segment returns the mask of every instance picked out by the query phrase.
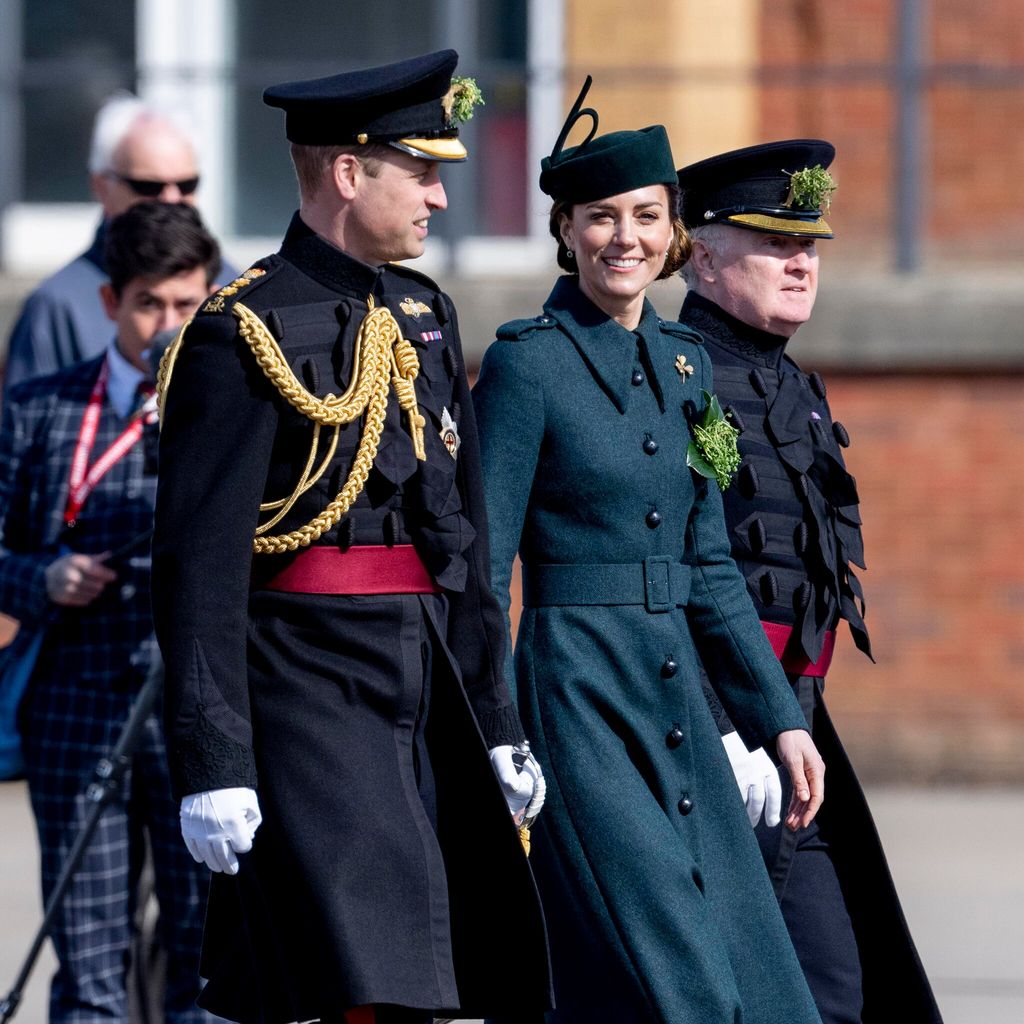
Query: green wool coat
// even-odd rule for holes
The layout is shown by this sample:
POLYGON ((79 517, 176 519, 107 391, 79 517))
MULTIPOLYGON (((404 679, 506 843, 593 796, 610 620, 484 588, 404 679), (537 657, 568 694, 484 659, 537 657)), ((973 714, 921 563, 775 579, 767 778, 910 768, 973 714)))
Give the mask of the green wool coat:
POLYGON ((505 325, 487 352, 473 396, 480 432, 492 546, 494 591, 507 607, 511 566, 518 549, 524 568, 524 605, 513 667, 520 713, 548 781, 547 805, 534 831, 533 861, 550 929, 557 1008, 549 1022, 664 1022, 668 1024, 809 1024, 819 1020, 785 929, 720 739, 700 688, 695 641, 716 672, 721 699, 749 747, 767 744, 779 731, 805 727, 804 718, 761 628, 729 550, 718 487, 687 468, 688 417, 703 410, 702 389, 712 390, 711 367, 694 331, 660 320, 647 302, 637 331, 629 332, 600 312, 567 276, 558 281, 539 318, 505 325))

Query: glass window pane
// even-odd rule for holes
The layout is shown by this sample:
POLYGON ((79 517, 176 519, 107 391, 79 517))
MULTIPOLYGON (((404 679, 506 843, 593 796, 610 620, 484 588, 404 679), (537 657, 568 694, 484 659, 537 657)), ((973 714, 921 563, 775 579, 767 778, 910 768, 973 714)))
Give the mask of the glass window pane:
POLYGON ((23 61, 22 71, 23 133, 23 199, 30 201, 88 201, 87 165, 89 140, 95 111, 116 88, 135 88, 135 0, 104 0, 86 5, 75 0, 49 0, 45 3, 26 2, 23 6, 23 61))
MULTIPOLYGON (((261 104, 262 89, 276 82, 327 75, 401 59, 450 45, 439 37, 445 0, 410 4, 403 0, 375 0, 374 4, 323 3, 318 0, 294 0, 288 6, 255 0, 237 8, 235 116, 236 205, 233 228, 238 235, 280 235, 297 204, 295 183, 283 136, 284 115, 261 104)), ((471 154, 469 163, 443 168, 443 178, 451 193, 451 207, 430 226, 433 234, 444 239, 469 235, 520 235, 526 232, 526 5, 517 0, 491 0, 475 5, 477 56, 462 56, 459 72, 475 77, 487 101, 461 133, 471 154)))

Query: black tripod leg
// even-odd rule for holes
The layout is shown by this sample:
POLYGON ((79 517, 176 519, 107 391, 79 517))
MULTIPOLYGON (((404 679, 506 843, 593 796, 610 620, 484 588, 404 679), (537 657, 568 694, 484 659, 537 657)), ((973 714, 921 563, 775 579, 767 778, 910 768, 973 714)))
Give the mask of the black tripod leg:
POLYGON ((86 790, 89 811, 75 840, 44 910, 44 916, 12 988, 0 1005, 0 1024, 6 1024, 16 1013, 32 970, 103 812, 117 796, 126 772, 143 736, 146 721, 156 708, 162 690, 163 676, 162 664, 158 663, 151 668, 116 744, 110 754, 99 761, 94 770, 93 780, 86 790))

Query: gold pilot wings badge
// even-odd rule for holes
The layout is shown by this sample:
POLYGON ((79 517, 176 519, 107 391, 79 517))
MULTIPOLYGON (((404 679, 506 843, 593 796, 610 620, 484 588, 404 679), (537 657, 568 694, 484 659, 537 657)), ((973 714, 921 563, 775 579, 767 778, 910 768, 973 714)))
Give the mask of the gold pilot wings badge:
POLYGON ((417 318, 424 313, 430 314, 432 311, 430 307, 421 301, 416 301, 409 297, 405 297, 400 304, 400 309, 407 315, 417 318))
POLYGON ((453 459, 457 457, 457 452, 461 443, 456 424, 445 406, 442 413, 442 417, 440 435, 443 442, 453 459))

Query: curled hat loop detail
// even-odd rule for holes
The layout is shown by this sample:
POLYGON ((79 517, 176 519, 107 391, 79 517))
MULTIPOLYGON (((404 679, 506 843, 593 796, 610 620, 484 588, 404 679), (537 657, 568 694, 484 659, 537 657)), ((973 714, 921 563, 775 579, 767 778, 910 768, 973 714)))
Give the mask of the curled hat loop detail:
POLYGON ((555 164, 572 129, 581 117, 588 116, 592 119, 592 126, 590 132, 577 149, 581 150, 593 139, 597 132, 599 121, 597 112, 592 108, 582 108, 582 104, 592 84, 592 76, 587 75, 584 83, 568 115, 558 136, 549 158, 551 165, 555 164))

